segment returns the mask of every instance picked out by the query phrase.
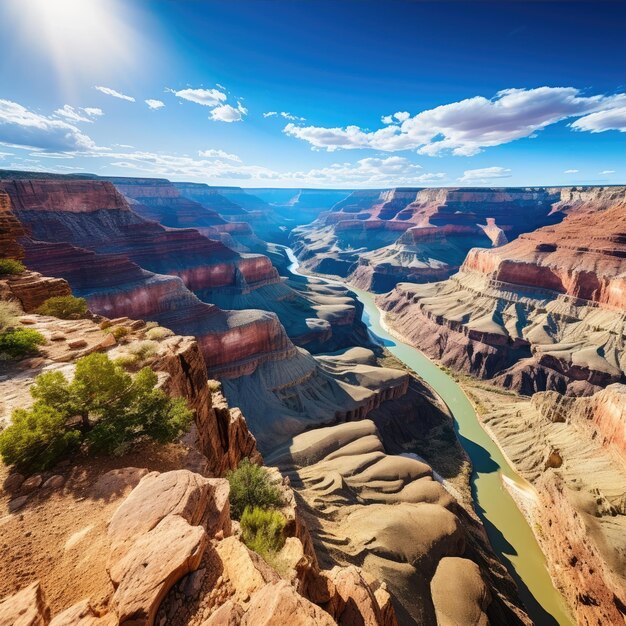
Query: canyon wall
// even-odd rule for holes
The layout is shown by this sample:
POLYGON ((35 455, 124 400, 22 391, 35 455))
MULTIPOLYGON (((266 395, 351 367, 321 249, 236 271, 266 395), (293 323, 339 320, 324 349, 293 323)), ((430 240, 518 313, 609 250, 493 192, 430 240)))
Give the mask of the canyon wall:
POLYGON ((549 389, 575 395, 588 394, 611 383, 623 381, 626 370, 624 343, 626 328, 624 274, 626 270, 626 187, 565 190, 559 211, 567 215, 563 221, 520 236, 509 244, 495 249, 474 249, 470 251, 459 273, 446 281, 429 285, 401 284, 380 300, 391 324, 421 349, 450 367, 482 377, 525 393, 549 389))
POLYGON ((468 251, 474 246, 489 247, 503 245, 520 234, 561 220, 564 212, 551 209, 560 197, 559 191, 541 188, 471 188, 420 189, 416 188, 355 192, 311 224, 294 230, 291 237, 292 245, 304 267, 310 270, 339 275, 361 288, 380 293, 388 291, 401 281, 424 283, 445 279, 459 269, 468 251))
POLYGON ((530 400, 505 401, 486 411, 481 418, 518 470, 534 486, 533 497, 513 493, 530 523, 545 554, 551 575, 567 600, 578 624, 619 624, 626 618, 626 466, 624 459, 626 432, 626 385, 613 384, 589 397, 572 398, 553 392, 536 393, 530 400))

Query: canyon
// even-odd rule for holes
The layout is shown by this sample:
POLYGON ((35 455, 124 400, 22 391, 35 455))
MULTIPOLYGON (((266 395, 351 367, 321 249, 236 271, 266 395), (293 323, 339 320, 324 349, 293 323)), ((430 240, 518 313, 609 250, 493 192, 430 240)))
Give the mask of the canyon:
MULTIPOLYGON (((54 554, 73 534, 98 538, 87 552, 95 560, 97 576, 74 589, 67 582, 85 566, 78 552, 66 552, 60 583, 43 560, 4 583, 1 595, 24 594, 0 603, 0 624, 20 602, 39 613, 39 624, 70 624, 80 612, 96 623, 172 623, 177 625, 274 624, 296 613, 302 625, 531 624, 509 567, 496 557, 475 500, 475 479, 449 400, 371 333, 371 308, 365 325, 362 289, 383 294, 376 299, 390 330, 455 372, 488 430, 535 497, 509 489, 533 528, 554 581, 579 623, 617 623, 625 614, 623 546, 626 492, 624 387, 626 188, 400 189, 368 191, 254 190, 145 178, 1 174, 0 179, 0 257, 21 258, 29 270, 0 281, 0 298, 20 303, 23 324, 39 330, 48 340, 39 357, 11 365, 0 383, 4 421, 13 407, 28 404, 28 390, 38 372, 58 369, 71 374, 76 358, 97 350, 117 356, 145 338, 147 321, 171 329, 150 361, 168 395, 186 398, 195 413, 194 425, 182 442, 90 466, 87 459, 60 471, 65 486, 58 491, 13 489, 3 490, 10 536, 23 532, 22 515, 33 525, 68 505, 97 520, 95 529, 74 528, 70 516, 61 516, 54 530, 54 554), (228 483, 221 478, 244 458, 268 465, 282 491, 289 534, 281 557, 288 566, 278 571, 244 546, 228 511, 228 483), (58 320, 33 313, 46 298, 70 293, 87 299, 91 319, 58 320), (152 590, 137 577, 136 564, 172 541, 172 557, 152 590), (165 489, 184 492, 190 507, 155 506, 153 494, 165 489), (118 520, 140 518, 147 511, 155 522, 129 534, 118 520), (100 326, 103 319, 129 330, 121 342, 100 326), (119 485, 105 497, 90 493, 102 481, 119 485), (287 241, 301 262, 302 273, 291 271, 287 241), (76 338, 87 338, 78 351, 69 348, 76 338)), ((6 550, 6 560, 44 550, 42 528, 6 550)))
POLYGON ((522 233, 560 220, 560 212, 551 210, 559 195, 557 190, 542 188, 508 189, 471 188, 423 189, 417 188, 354 192, 310 224, 294 229, 291 236, 292 246, 305 269, 344 277, 355 286, 379 293, 388 291, 403 280, 419 283, 430 282, 447 278, 459 269, 468 251, 473 247, 499 246, 522 233))
POLYGON ((509 244, 494 249, 476 248, 470 251, 458 273, 446 281, 422 285, 402 283, 381 299, 381 304, 396 328, 428 354, 455 370, 469 373, 526 394, 550 389, 572 395, 588 395, 612 383, 624 382, 626 369, 624 346, 626 325, 623 277, 626 257, 626 188, 568 190, 553 209, 566 215, 562 222, 521 235, 509 244))

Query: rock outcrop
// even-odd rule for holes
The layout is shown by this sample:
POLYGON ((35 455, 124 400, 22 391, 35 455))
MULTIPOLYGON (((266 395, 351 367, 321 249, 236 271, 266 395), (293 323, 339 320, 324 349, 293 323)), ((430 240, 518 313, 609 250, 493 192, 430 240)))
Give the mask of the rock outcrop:
POLYGON ((228 497, 228 482, 223 479, 209 479, 185 469, 161 473, 153 472, 144 475, 109 519, 104 551, 97 558, 106 560, 106 570, 113 586, 99 590, 108 597, 104 608, 95 609, 88 597, 61 611, 50 621, 51 611, 39 582, 35 582, 0 602, 0 623, 7 626, 106 626, 170 624, 225 624, 243 626, 297 624, 301 626, 364 624, 371 626, 398 626, 385 586, 353 567, 344 571, 339 567, 327 572, 319 570, 315 557, 308 559, 299 538, 290 536, 278 560, 287 549, 299 546, 300 559, 295 577, 284 578, 258 555, 252 552, 232 533, 228 497), (301 586, 304 572, 314 583, 308 588, 301 586))
POLYGON ((626 270, 626 188, 585 190, 584 201, 570 190, 559 209, 568 215, 561 223, 523 235, 501 248, 471 250, 458 274, 444 282, 428 285, 400 284, 380 301, 391 324, 422 350, 452 368, 483 377, 525 393, 550 389, 573 395, 588 394, 611 383, 624 380, 626 365, 624 342, 626 330, 624 274, 626 270))
MULTIPOLYGON (((153 342, 154 353, 146 362, 159 374, 161 386, 171 395, 185 398, 194 413, 195 426, 190 436, 193 442, 205 457, 208 470, 217 475, 236 467, 242 458, 260 459, 254 438, 250 433, 241 412, 228 408, 220 394, 215 395, 215 408, 208 384, 206 365, 196 339, 163 333, 160 338, 148 340, 153 342)), ((146 324, 121 317, 107 324, 126 329, 124 340, 119 345, 105 324, 103 329, 91 319, 75 320, 63 320, 35 315, 22 318, 28 326, 40 332, 47 340, 34 361, 2 365, 8 377, 0 382, 0 389, 4 399, 0 404, 0 421, 8 420, 11 409, 29 402, 28 388, 36 375, 45 370, 61 369, 70 374, 77 359, 94 351, 106 351, 114 358, 127 352, 131 343, 146 340, 146 324)), ((28 271, 23 278, 31 286, 30 293, 47 294, 45 298, 70 293, 67 283, 58 279, 52 280, 28 271)), ((0 298, 19 302, 23 300, 23 281, 9 276, 0 281, 0 298)))

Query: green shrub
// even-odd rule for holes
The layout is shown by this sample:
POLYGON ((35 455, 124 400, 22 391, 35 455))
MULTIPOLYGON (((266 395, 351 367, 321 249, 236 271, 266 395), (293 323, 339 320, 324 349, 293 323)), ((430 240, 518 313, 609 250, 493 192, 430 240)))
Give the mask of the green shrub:
POLYGON ((264 509, 281 506, 282 502, 280 491, 272 482, 266 469, 252 463, 247 458, 242 460, 237 469, 226 474, 230 485, 230 497, 231 514, 234 519, 240 519, 247 507, 251 509, 258 508, 264 509))
POLYGON ((13 412, 12 425, 0 434, 0 453, 5 463, 35 470, 44 470, 53 465, 58 459, 67 454, 80 443, 80 432, 76 430, 68 430, 65 425, 65 416, 51 407, 37 402, 31 410, 17 409, 13 412))
POLYGON ((145 340, 147 341, 140 341, 133 343, 128 346, 127 351, 131 354, 137 356, 139 360, 144 360, 149 357, 154 355, 157 351, 158 345, 155 341, 145 340))
POLYGON ((17 260, 13 259, 6 258, 4 259, 0 259, 0 276, 7 275, 16 275, 24 272, 26 268, 23 263, 17 260))
POLYGON ((110 331, 113 335, 117 341, 129 334, 129 330, 127 327, 121 326, 115 326, 110 331))
POLYGON ((279 511, 272 509, 265 509, 257 507, 246 507, 241 517, 240 521, 243 541, 249 548, 265 558, 271 557, 282 548, 285 542, 285 538, 283 532, 286 522, 285 518, 279 511))
POLYGON ((141 359, 136 354, 125 353, 120 355, 114 359, 114 363, 118 365, 127 370, 138 369, 141 362, 141 359))
POLYGON ((105 330, 111 327, 112 325, 111 321, 107 319, 105 319, 99 325, 101 330, 105 330))
POLYGON ((160 340, 170 336, 174 335, 173 331, 167 328, 158 326, 149 329, 146 333, 146 337, 151 340, 160 340))
POLYGON ((37 377, 30 390, 35 402, 31 410, 19 409, 14 411, 12 424, 0 434, 0 453, 7 464, 15 465, 29 471, 46 469, 79 444, 85 444, 88 449, 109 454, 123 452, 134 441, 145 436, 162 443, 170 442, 187 430, 193 415, 182 398, 172 399, 157 387, 157 374, 145 367, 133 377, 102 353, 93 353, 77 361, 74 379, 70 383, 60 371, 46 372, 37 377))
POLYGON ((15 325, 18 320, 18 316, 22 314, 22 312, 18 304, 14 302, 4 301, 0 301, 0 332, 1 332, 15 325))
POLYGON ((80 319, 85 317, 88 310, 85 298, 78 298, 70 295, 68 296, 58 296, 47 299, 35 312, 41 315, 53 316, 62 319, 80 319))
POLYGON ((11 358, 20 358, 29 354, 37 351, 37 346, 42 345, 46 343, 45 337, 33 329, 21 328, 9 328, 0 333, 0 355, 6 355, 11 358))
POLYGON ((209 391, 212 393, 216 393, 220 391, 221 389, 221 384, 218 380, 209 379, 208 382, 209 391))

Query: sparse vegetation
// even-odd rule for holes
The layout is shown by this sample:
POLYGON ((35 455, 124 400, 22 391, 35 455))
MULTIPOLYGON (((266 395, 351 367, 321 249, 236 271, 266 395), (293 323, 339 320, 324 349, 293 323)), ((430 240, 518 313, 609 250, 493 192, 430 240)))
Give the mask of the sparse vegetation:
POLYGON ((14 326, 18 322, 18 317, 22 312, 18 304, 14 302, 4 301, 0 301, 0 332, 14 326))
POLYGON ((158 345, 155 341, 147 340, 145 341, 141 341, 130 344, 127 349, 129 353, 136 356, 142 361, 154 355, 157 351, 158 345))
POLYGON ((282 548, 285 542, 285 538, 283 533, 286 523, 285 517, 281 512, 274 509, 266 509, 258 507, 246 507, 240 520, 243 542, 251 549, 266 559, 272 559, 277 552, 282 548))
POLYGON ((20 274, 26 270, 26 268, 23 263, 15 259, 5 258, 0 260, 0 276, 15 275, 20 274))
POLYGON ((272 482, 266 468, 254 464, 247 458, 242 460, 237 469, 228 473, 227 477, 230 484, 230 498, 231 514, 234 519, 240 519, 246 508, 252 509, 256 508, 265 509, 279 507, 283 502, 278 488, 272 482))
POLYGON ((146 332, 147 339, 152 340, 160 340, 174 335, 173 331, 167 328, 159 326, 151 328, 146 332))
POLYGON ((183 398, 173 399, 156 387, 157 375, 147 367, 132 376, 102 353, 95 353, 77 360, 74 379, 70 382, 60 371, 45 372, 37 377, 30 390, 35 402, 31 409, 15 409, 12 424, 0 434, 0 453, 5 463, 27 471, 34 471, 46 469, 81 444, 86 450, 111 454, 124 452, 135 440, 145 437, 164 443, 172 441, 188 428, 192 415, 183 398))
POLYGON ((39 346, 46 343, 45 337, 40 333, 32 329, 22 328, 8 328, 0 333, 0 356, 11 358, 21 358, 31 353, 35 353, 39 346))
POLYGON ((221 384, 218 380, 209 379, 208 382, 209 391, 212 393, 216 393, 220 391, 221 389, 221 384))
POLYGON ((111 329, 110 333, 111 332, 117 341, 118 341, 129 334, 129 330, 127 327, 121 326, 116 326, 112 328, 111 329))
POLYGON ((87 306, 87 301, 83 298, 78 298, 70 295, 68 296, 58 296, 47 299, 35 312, 41 315, 51 316, 63 319, 80 319, 85 317, 88 311, 87 306))
POLYGON ((139 368, 141 361, 138 355, 129 353, 124 353, 115 358, 114 362, 126 370, 135 370, 139 368))

